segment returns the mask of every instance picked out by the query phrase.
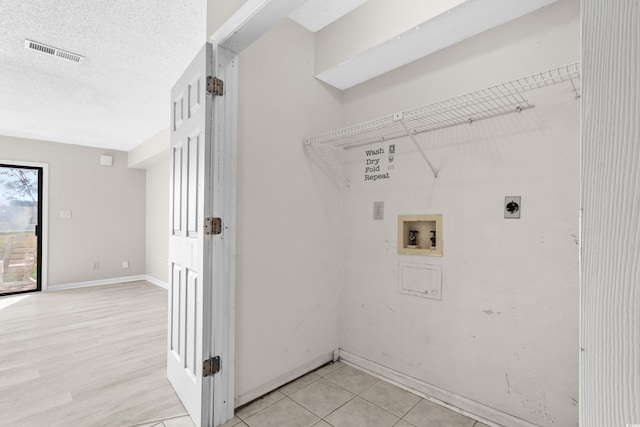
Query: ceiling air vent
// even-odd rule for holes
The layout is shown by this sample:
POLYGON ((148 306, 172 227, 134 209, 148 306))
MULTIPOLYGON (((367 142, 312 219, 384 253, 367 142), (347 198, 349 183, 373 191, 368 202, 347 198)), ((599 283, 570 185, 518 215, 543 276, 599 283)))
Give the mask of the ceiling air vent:
POLYGON ((68 60, 73 62, 80 63, 84 60, 84 57, 71 52, 67 51, 30 40, 26 39, 25 42, 25 48, 35 50, 40 52, 58 57, 62 59, 68 60))

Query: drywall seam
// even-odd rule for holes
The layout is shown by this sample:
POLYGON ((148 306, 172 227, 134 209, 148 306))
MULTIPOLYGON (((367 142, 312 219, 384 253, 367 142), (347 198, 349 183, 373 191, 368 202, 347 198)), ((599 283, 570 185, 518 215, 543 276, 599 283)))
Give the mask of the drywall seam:
POLYGON ((490 426, 536 427, 536 425, 464 397, 440 388, 363 358, 340 349, 340 360, 384 380, 392 383, 435 403, 439 404, 464 415, 480 421, 490 426))

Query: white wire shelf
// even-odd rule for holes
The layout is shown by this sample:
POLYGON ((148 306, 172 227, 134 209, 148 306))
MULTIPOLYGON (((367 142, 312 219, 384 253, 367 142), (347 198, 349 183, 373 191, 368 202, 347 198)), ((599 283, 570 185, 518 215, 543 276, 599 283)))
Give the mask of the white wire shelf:
POLYGON ((581 62, 576 62, 466 94, 428 105, 418 107, 307 138, 305 144, 308 154, 338 186, 349 186, 336 151, 345 150, 366 145, 407 137, 413 142, 437 178, 439 174, 413 136, 422 133, 472 122, 524 110, 533 107, 524 96, 525 92, 561 83, 569 83, 576 98, 581 96, 581 62))

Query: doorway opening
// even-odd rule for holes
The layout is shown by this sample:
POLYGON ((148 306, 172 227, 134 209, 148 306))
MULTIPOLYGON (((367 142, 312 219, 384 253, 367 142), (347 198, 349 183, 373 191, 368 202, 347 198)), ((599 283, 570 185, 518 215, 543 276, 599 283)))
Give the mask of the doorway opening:
POLYGON ((34 292, 42 290, 42 250, 43 178, 43 167, 0 163, 0 296, 29 292, 34 292))

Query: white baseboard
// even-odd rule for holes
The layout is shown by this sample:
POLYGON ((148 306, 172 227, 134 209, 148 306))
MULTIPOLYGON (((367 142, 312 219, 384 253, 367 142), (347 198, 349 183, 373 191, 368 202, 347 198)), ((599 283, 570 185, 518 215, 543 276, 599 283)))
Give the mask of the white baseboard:
POLYGON ((345 363, 391 383, 433 402, 493 427, 537 427, 536 425, 485 405, 409 376, 342 350, 340 350, 340 360, 345 363))
POLYGON ((142 280, 145 280, 160 287, 168 290, 169 286, 167 282, 163 281, 160 280, 154 277, 148 275, 144 275, 143 277, 144 279, 142 280))
POLYGON ((241 394, 235 397, 234 406, 237 408, 254 400, 308 373, 329 362, 333 361, 334 357, 334 351, 328 353, 316 358, 309 362, 281 375, 270 381, 256 388, 241 394))
POLYGON ((122 283, 145 280, 147 280, 144 275, 139 275, 135 276, 130 276, 97 280, 93 281, 79 282, 57 285, 49 285, 47 291, 54 291, 72 289, 88 287, 106 285, 122 283))
POLYGON ((92 281, 80 282, 50 286, 48 287, 47 291, 53 291, 88 287, 105 285, 123 283, 138 281, 146 281, 165 289, 168 289, 168 283, 160 280, 148 275, 138 275, 134 276, 128 276, 108 279, 104 279, 92 281))

